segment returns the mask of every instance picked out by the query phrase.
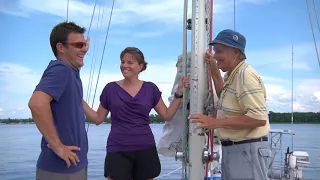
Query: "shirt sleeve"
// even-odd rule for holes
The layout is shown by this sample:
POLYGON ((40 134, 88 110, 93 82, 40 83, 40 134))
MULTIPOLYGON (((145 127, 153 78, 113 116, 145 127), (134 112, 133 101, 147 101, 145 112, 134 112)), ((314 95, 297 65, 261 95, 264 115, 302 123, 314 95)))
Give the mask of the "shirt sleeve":
POLYGON ((266 102, 265 91, 263 83, 258 74, 253 71, 244 71, 243 77, 242 75, 240 79, 238 79, 236 91, 237 91, 238 101, 241 108, 246 114, 244 114, 252 118, 260 120, 268 120, 268 115, 266 106, 266 102))
POLYGON ((161 97, 162 93, 156 85, 152 83, 153 85, 153 95, 154 93, 153 100, 153 107, 155 107, 158 103, 161 97))
POLYGON ((53 97, 54 100, 58 102, 63 93, 66 86, 70 78, 70 71, 67 66, 63 64, 58 63, 56 64, 48 67, 45 71, 39 83, 36 87, 35 91, 41 91, 46 93, 53 97))
POLYGON ((110 110, 111 110, 109 106, 110 102, 109 104, 109 98, 108 96, 110 93, 109 94, 110 90, 110 84, 108 83, 104 88, 100 96, 100 103, 105 109, 110 110))

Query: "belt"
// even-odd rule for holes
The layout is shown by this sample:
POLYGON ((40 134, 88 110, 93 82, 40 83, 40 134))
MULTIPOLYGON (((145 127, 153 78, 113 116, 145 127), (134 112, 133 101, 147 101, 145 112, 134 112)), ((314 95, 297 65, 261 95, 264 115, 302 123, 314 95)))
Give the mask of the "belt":
POLYGON ((232 141, 226 140, 228 141, 223 141, 221 142, 222 146, 230 146, 240 144, 242 144, 256 142, 268 141, 268 137, 266 136, 258 138, 254 139, 250 139, 241 141, 232 141))

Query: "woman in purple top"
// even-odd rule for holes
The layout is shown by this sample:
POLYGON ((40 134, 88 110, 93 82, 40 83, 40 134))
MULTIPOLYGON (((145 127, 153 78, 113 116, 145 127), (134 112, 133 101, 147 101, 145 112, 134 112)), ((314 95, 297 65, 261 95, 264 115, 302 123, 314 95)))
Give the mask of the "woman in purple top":
POLYGON ((161 92, 155 84, 151 82, 143 81, 138 78, 139 73, 145 70, 147 66, 143 53, 137 48, 133 47, 128 47, 121 52, 120 57, 121 63, 120 68, 124 78, 123 80, 108 83, 104 88, 100 98, 100 104, 97 112, 93 111, 84 101, 84 106, 87 117, 97 125, 102 123, 110 111, 111 115, 111 130, 107 142, 107 155, 105 161, 105 176, 110 180, 144 180, 156 178, 160 173, 161 167, 153 134, 149 125, 150 124, 149 113, 154 108, 157 113, 165 120, 171 120, 178 108, 183 94, 183 87, 189 87, 189 78, 182 78, 179 83, 175 98, 167 109, 161 96, 161 92))

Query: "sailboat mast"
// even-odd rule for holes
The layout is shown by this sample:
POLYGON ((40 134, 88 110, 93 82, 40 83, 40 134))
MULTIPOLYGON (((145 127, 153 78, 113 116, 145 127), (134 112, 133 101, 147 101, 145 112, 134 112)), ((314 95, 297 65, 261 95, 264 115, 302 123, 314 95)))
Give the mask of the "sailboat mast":
POLYGON ((67 2, 67 12, 66 21, 70 20, 69 19, 69 0, 67 2))
MULTIPOLYGON (((187 179, 187 175, 188 173, 187 169, 188 155, 185 150, 187 149, 188 142, 188 138, 189 132, 188 134, 189 128, 187 118, 188 112, 186 103, 189 98, 190 97, 186 94, 189 94, 189 92, 185 87, 184 90, 183 95, 184 93, 183 100, 183 114, 185 119, 183 122, 183 128, 185 128, 183 132, 184 132, 182 139, 182 148, 184 152, 184 156, 182 162, 182 180, 183 180, 187 179)), ((188 62, 187 49, 187 25, 188 5, 188 0, 184 0, 184 8, 183 27, 183 46, 182 50, 183 64, 183 72, 184 76, 187 76, 187 66, 188 62)))
MULTIPOLYGON (((204 60, 204 56, 206 49, 206 25, 205 21, 206 17, 205 5, 206 5, 204 0, 192 0, 192 35, 191 68, 191 72, 190 101, 190 114, 203 114, 204 110, 205 95, 206 73, 204 60)), ((203 152, 204 148, 205 140, 203 129, 194 129, 199 123, 192 123, 189 121, 189 161, 190 166, 189 169, 189 180, 199 180, 204 179, 205 173, 205 166, 203 162, 203 152)))
POLYGON ((292 82, 291 95, 292 96, 291 99, 292 99, 291 106, 291 119, 292 133, 292 153, 293 151, 293 54, 294 56, 293 49, 293 45, 292 48, 292 80, 291 78, 292 82))

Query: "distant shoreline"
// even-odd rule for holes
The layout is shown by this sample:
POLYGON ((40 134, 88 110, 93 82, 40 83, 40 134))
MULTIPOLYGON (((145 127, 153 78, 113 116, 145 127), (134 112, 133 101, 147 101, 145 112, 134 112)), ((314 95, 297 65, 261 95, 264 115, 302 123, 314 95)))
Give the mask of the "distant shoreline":
MULTIPOLYGON (((320 124, 320 112, 294 112, 293 115, 294 118, 293 123, 296 124, 320 124)), ((278 113, 270 111, 269 110, 268 116, 269 114, 269 120, 270 124, 291 124, 291 118, 292 114, 290 113, 278 113)), ((0 124, 34 124, 33 120, 32 118, 20 119, 14 119, 9 118, 5 119, 0 119, 0 124)), ((166 122, 159 115, 155 114, 150 114, 149 119, 150 117, 150 123, 153 124, 163 124, 166 122)), ((111 121, 110 117, 109 117, 105 119, 104 124, 109 124, 112 122, 111 121)), ((92 124, 90 120, 86 119, 86 123, 92 124)))

